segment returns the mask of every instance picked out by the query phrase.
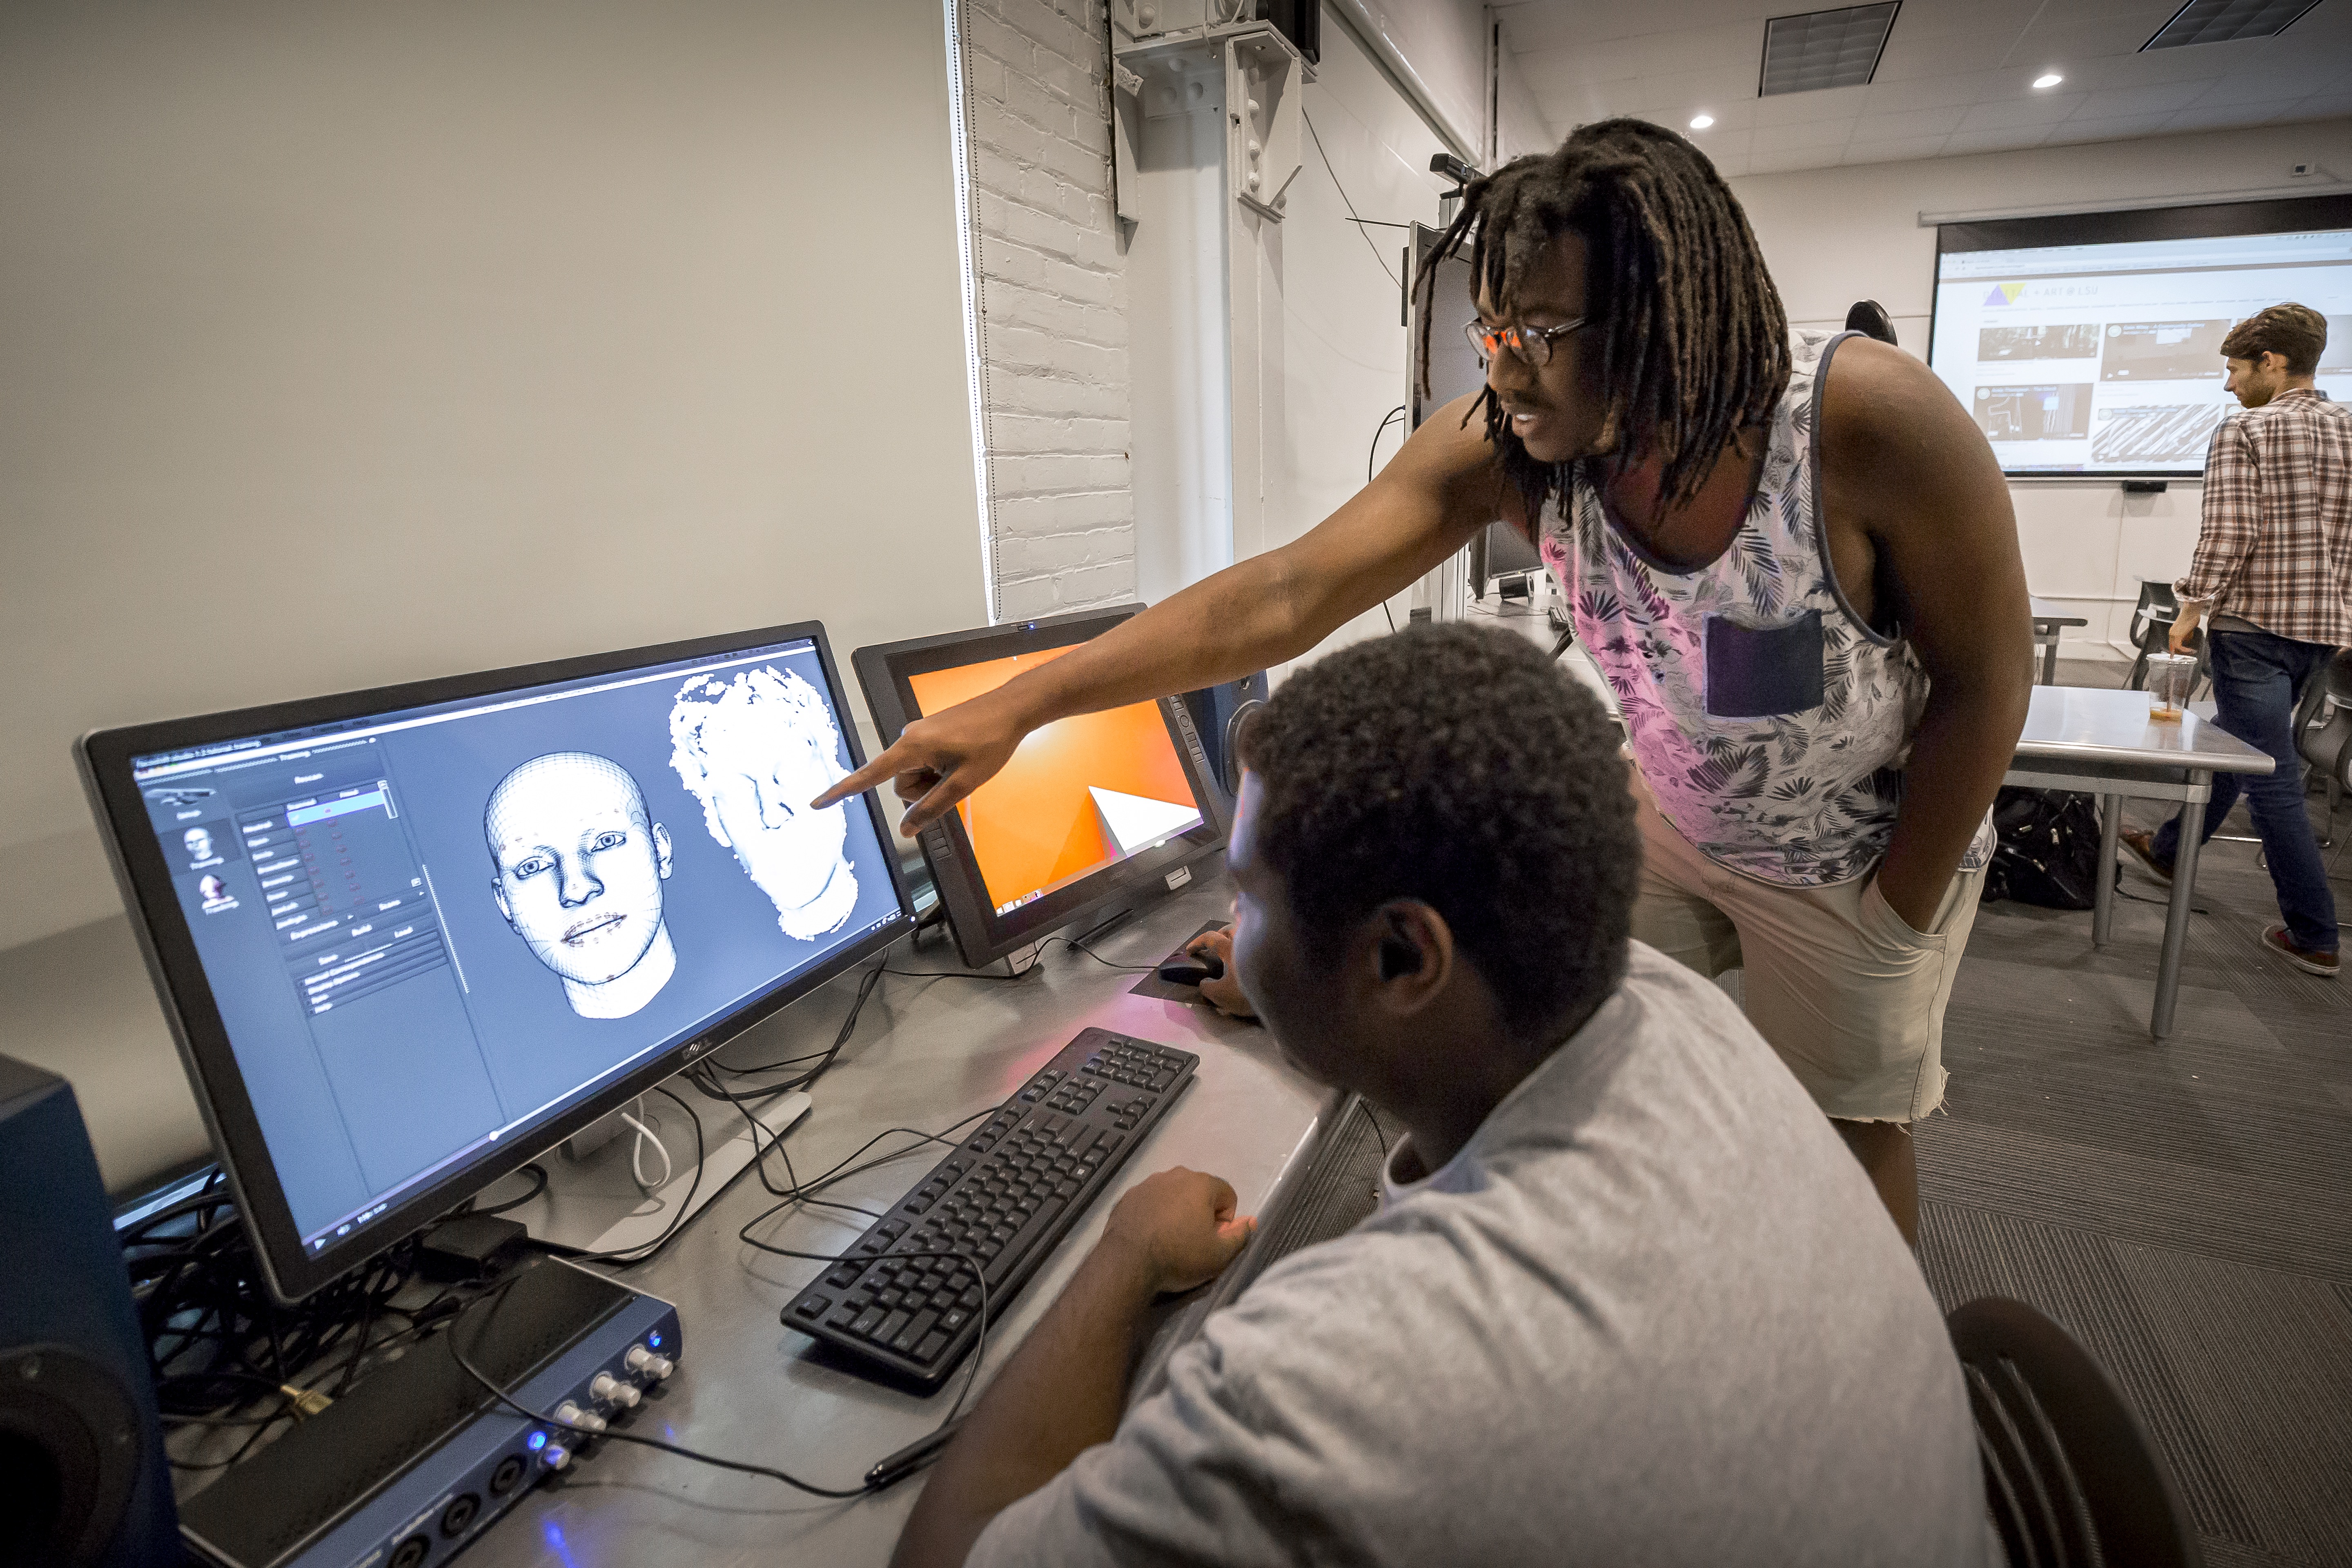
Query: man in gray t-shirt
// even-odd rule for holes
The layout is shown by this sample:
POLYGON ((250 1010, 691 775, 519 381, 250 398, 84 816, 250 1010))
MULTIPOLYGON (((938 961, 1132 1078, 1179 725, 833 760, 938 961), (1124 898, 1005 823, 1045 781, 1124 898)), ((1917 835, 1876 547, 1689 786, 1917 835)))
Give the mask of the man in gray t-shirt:
POLYGON ((1770 1049, 1719 992, 1625 935, 1640 856, 1621 763, 1600 708, 1522 640, 1454 625, 1358 645, 1293 678, 1253 728, 1233 849, 1235 973, 1287 1057, 1320 1079, 1357 1090, 1408 1129, 1391 1153, 1382 1210, 1349 1234, 1280 1261, 1171 1361, 1168 1388, 1120 1417, 1125 1364, 1150 1298, 1213 1276, 1250 1234, 1224 1183, 1181 1169, 1143 1182, 1117 1205, 1101 1242, 940 1458, 898 1546, 898 1563, 1986 1563, 1992 1553, 1962 1378, 1932 1299, 1865 1175, 1770 1049))

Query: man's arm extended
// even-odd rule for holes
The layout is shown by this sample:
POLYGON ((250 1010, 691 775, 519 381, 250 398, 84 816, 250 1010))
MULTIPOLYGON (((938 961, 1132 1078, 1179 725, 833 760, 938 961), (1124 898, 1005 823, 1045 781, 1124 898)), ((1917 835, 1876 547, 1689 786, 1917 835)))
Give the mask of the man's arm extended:
POLYGON ((1464 421, 1473 401, 1467 396, 1430 416, 1373 481, 1318 526, 1294 542, 1228 567, 1065 656, 1028 671, 992 692, 909 725, 897 742, 814 801, 820 808, 890 779, 910 806, 904 826, 910 834, 928 825, 1001 768, 1025 734, 1048 721, 1215 684, 1298 657, 1350 618, 1406 587, 1461 547, 1476 529, 1497 516, 1502 486, 1479 420, 1464 421))
POLYGON ((1255 1227, 1253 1218, 1236 1215, 1235 1193, 1222 1179, 1178 1167, 1149 1177, 1120 1199, 1107 1221, 1105 1234, 1047 1313, 991 1386, 933 1468, 894 1552, 892 1568, 943 1568, 961 1563, 994 1515, 1052 1479, 1088 1447, 1111 1439, 1119 1421, 1129 1365, 1147 1306, 1161 1292, 1188 1289, 1215 1276, 1238 1253, 1255 1227))
POLYGON ((1913 739, 1898 820, 1877 878, 1881 895, 1916 931, 1930 929, 1941 899, 2011 762, 2029 703, 2032 647, 2031 609, 2009 492, 1984 435, 1930 370, 1906 354, 1869 342, 1847 342, 1835 358, 1822 411, 1828 502, 1864 521, 1876 552, 1877 583, 1895 612, 1931 682, 1927 707, 1913 739))

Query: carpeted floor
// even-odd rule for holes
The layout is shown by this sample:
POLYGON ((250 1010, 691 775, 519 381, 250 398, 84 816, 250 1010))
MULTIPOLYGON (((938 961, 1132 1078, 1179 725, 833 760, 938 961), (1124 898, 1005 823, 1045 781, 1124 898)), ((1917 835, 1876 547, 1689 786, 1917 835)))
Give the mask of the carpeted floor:
MULTIPOLYGON (((2113 942, 2094 952, 2088 915, 2000 902, 1980 910, 1947 1019, 1948 1111, 1918 1128, 1924 1269, 1945 1307, 1990 1292, 2031 1301, 2063 1324, 2102 1361, 2139 1410, 2182 1486, 2210 1564, 2352 1564, 2352 982, 2308 976, 2259 950, 2254 938, 2277 910, 2254 846, 2214 840, 2201 863, 2173 1037, 2159 1044, 2146 1033, 2164 912, 2162 887, 2127 861, 2117 911, 2113 942)), ((2352 801, 2336 812, 2329 867, 2340 907, 2352 913, 2352 801)), ((2121 670, 2076 665, 2061 681, 2115 686, 2121 670)), ((2153 826, 2157 803, 2134 803, 2131 823, 2153 826)), ((2252 834, 2242 806, 2221 831, 2252 834)), ((2312 817, 2326 833, 2324 800, 2313 795, 2312 817)))

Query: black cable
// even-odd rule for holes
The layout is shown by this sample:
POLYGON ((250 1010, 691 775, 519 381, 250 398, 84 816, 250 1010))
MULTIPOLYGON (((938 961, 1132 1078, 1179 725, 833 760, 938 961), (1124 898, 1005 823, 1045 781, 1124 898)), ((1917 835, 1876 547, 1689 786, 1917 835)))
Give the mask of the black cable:
MULTIPOLYGON (((1374 477, 1374 463, 1380 440, 1389 425, 1406 415, 1407 405, 1400 405, 1385 416, 1376 429, 1368 451, 1366 485, 1370 483, 1374 477)), ((1388 599, 1382 598, 1381 606, 1391 634, 1397 630, 1388 599)))
POLYGON ((549 1184, 549 1176, 545 1168, 534 1162, 520 1167, 518 1172, 531 1177, 534 1184, 522 1195, 498 1205, 485 1207, 469 1205, 465 1212, 480 1215, 494 1215, 506 1213, 531 1202, 545 1192, 549 1184))
POLYGON ((1059 942, 1090 958, 1108 968, 1125 973, 1142 973, 1157 970, 1157 963, 1148 963, 1139 965, 1120 963, 1101 955, 1077 940, 1056 936, 1047 938, 1041 947, 1059 942))
MULTIPOLYGON (((583 1440, 590 1436, 647 1447, 713 1467, 772 1479, 807 1494, 828 1500, 845 1500, 863 1496, 870 1489, 863 1485, 847 1489, 827 1488, 804 1481, 779 1468, 720 1458, 655 1438, 608 1428, 600 1433, 589 1434, 521 1405, 482 1373, 458 1347, 461 1321, 451 1325, 447 1340, 449 1352, 457 1365, 505 1406, 527 1419, 560 1430, 579 1432, 583 1440)), ((494 1311, 507 1287, 502 1285, 486 1297, 494 1311)))
POLYGON ((599 1253, 535 1237, 527 1239, 526 1245, 537 1250, 576 1261, 604 1263, 620 1269, 634 1268, 656 1258, 672 1243, 693 1211, 693 1202, 706 1173, 706 1152, 703 1123, 688 1103, 665 1086, 650 1090, 670 1100, 688 1117, 696 1131, 697 1154, 692 1180, 670 1223, 657 1236, 637 1246, 599 1253))
MULTIPOLYGON (((853 1205, 814 1197, 815 1194, 839 1181, 915 1152, 925 1142, 947 1143, 951 1149, 961 1146, 947 1134, 1003 1109, 1003 1101, 973 1112, 937 1133, 898 1127, 877 1134, 814 1182, 803 1185, 793 1170, 788 1151, 783 1152, 792 1190, 779 1194, 783 1200, 749 1220, 739 1230, 739 1242, 775 1255, 835 1263, 849 1260, 848 1255, 822 1255, 779 1247, 751 1237, 751 1229, 794 1205, 814 1203, 824 1206, 845 1209, 877 1220, 883 1216, 853 1205), (895 1132, 918 1138, 918 1142, 861 1164, 852 1164, 868 1147, 895 1132)), ((963 1387, 938 1429, 942 1430, 954 1420, 972 1391, 985 1353, 990 1319, 989 1286, 981 1262, 961 1250, 890 1253, 893 1258, 949 1256, 971 1265, 982 1294, 978 1334, 971 1368, 963 1387)))
POLYGON ((1347 206, 1350 217, 1358 224, 1357 231, 1372 253, 1377 262, 1392 285, 1402 288, 1396 274, 1388 268, 1385 258, 1362 226, 1365 220, 1360 219, 1329 161, 1312 123, 1311 117, 1306 116, 1302 108, 1302 116, 1320 158, 1347 206))
POLYGON ((1388 413, 1377 427, 1368 454, 1367 469, 1367 484, 1370 483, 1375 474, 1374 464, 1379 440, 1390 424, 1402 417, 1407 412, 1406 405, 1400 405, 1388 413))

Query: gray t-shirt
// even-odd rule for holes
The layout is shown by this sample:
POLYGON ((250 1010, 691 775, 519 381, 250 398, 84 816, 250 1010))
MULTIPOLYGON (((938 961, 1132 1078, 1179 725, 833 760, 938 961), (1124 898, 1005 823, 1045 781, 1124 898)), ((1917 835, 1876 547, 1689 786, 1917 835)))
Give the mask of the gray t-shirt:
POLYGON ((1991 1560, 1977 1450, 1960 1370, 1924 1280, 1854 1158, 1759 1035, 1713 985, 1636 942, 1622 991, 1495 1110, 1456 1157, 1348 1234, 1281 1260, 1172 1358, 1167 1389, 1131 1410, 1116 1436, 993 1521, 967 1560, 972 1564, 1983 1563, 1991 1560))

